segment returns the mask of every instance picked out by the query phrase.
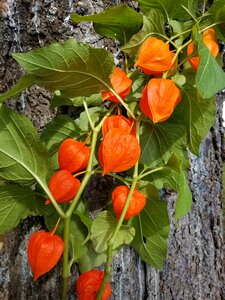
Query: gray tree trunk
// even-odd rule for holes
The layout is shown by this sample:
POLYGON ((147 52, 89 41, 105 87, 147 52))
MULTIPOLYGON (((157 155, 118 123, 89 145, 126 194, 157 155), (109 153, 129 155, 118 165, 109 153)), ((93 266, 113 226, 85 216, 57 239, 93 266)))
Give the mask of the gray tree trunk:
MULTIPOLYGON (((129 247, 124 247, 114 260, 111 284, 113 291, 112 299, 121 300, 133 300, 144 299, 155 300, 162 299, 169 300, 210 299, 214 300, 225 299, 224 278, 225 272, 224 249, 222 219, 222 182, 223 150, 222 103, 225 98, 225 94, 221 93, 217 98, 217 115, 215 124, 202 144, 199 157, 191 156, 190 184, 193 195, 193 209, 189 214, 181 219, 177 228, 173 221, 173 207, 175 196, 171 195, 169 199, 171 226, 168 257, 163 271, 159 272, 143 263, 135 252, 129 247)), ((127 2, 135 7, 135 1, 100 0, 96 1, 86 0, 81 1, 73 0, 0 0, 0 94, 15 84, 21 74, 21 70, 11 57, 12 52, 26 51, 49 43, 54 40, 60 41, 72 37, 97 47, 107 46, 108 49, 116 49, 116 44, 110 40, 103 39, 94 33, 91 24, 84 23, 72 26, 69 21, 69 13, 73 11, 83 14, 90 14, 101 11, 110 5, 117 5, 121 2, 127 2)), ((0 300, 25 299, 33 300, 38 299, 59 299, 61 281, 60 277, 61 265, 33 283, 26 256, 27 241, 31 233, 43 227, 42 218, 30 218, 21 223, 18 228, 1 238, 0 285, 0 300)), ((33 86, 21 95, 17 103, 9 100, 8 105, 26 115, 31 119, 40 132, 48 121, 57 113, 49 110, 48 106, 51 95, 37 86, 33 86)), ((75 280, 77 273, 75 266, 70 282, 69 299, 76 299, 75 280)))

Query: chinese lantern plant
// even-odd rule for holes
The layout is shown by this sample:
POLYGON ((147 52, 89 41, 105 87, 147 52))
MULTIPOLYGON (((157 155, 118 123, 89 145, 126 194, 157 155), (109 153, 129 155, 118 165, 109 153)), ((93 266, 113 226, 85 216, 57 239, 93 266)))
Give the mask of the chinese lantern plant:
POLYGON ((54 268, 63 254, 62 299, 66 299, 71 267, 75 262, 82 273, 73 289, 80 299, 109 299, 111 292, 110 283, 111 267, 114 255, 126 244, 130 244, 139 254, 145 262, 161 270, 167 253, 167 238, 169 234, 169 223, 166 202, 159 200, 159 191, 163 188, 170 188, 178 192, 175 213, 176 221, 191 209, 191 193, 187 183, 188 151, 198 155, 199 145, 214 122, 214 95, 225 87, 225 76, 221 68, 217 37, 225 40, 222 28, 224 3, 221 9, 215 0, 210 9, 210 14, 206 14, 204 5, 200 14, 193 2, 176 1, 176 11, 164 0, 164 6, 140 0, 141 14, 123 4, 92 16, 71 15, 73 22, 92 21, 97 33, 118 40, 124 56, 124 65, 116 66, 112 54, 104 49, 97 49, 70 39, 63 43, 57 43, 25 53, 14 53, 13 56, 26 72, 14 88, 0 96, 0 102, 15 96, 34 83, 54 92, 52 107, 69 104, 82 107, 80 116, 75 119, 60 115, 47 124, 41 138, 30 121, 26 117, 11 110, 2 104, 0 108, 0 199, 0 233, 8 231, 17 226, 21 220, 30 215, 42 215, 50 232, 39 231, 30 236, 28 248, 28 259, 36 279, 54 268), (113 177, 116 183, 109 188, 109 202, 94 218, 90 218, 84 190, 94 174, 113 177), (60 217, 60 226, 57 233, 51 231, 60 217), (165 22, 169 27, 165 32, 165 22))

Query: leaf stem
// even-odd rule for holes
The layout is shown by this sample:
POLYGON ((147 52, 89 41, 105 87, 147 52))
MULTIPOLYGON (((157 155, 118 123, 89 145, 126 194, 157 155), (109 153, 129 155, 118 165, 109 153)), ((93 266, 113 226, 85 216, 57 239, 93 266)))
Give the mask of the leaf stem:
MULTIPOLYGON (((129 186, 130 184, 125 178, 117 174, 111 173, 107 173, 107 176, 110 176, 116 179, 117 179, 122 182, 126 185, 129 186)), ((97 174, 101 174, 102 172, 102 170, 95 170, 93 171, 92 172, 92 173, 97 174)))
POLYGON ((188 9, 183 5, 181 5, 184 10, 190 15, 195 22, 196 22, 196 19, 188 9))
POLYGON ((84 104, 85 111, 87 115, 87 117, 91 128, 94 132, 94 128, 95 128, 89 113, 87 104, 85 100, 83 100, 83 106, 84 104))
POLYGON ((51 233, 51 235, 52 237, 55 233, 61 220, 61 218, 60 216, 54 228, 51 233))
POLYGON ((55 199, 52 195, 48 187, 40 180, 38 180, 38 182, 47 195, 50 199, 53 205, 61 218, 65 219, 66 216, 64 212, 58 203, 57 203, 55 199))
MULTIPOLYGON (((186 47, 192 42, 192 40, 188 40, 187 42, 178 48, 174 56, 172 61, 172 65, 173 65, 175 61, 178 57, 181 51, 186 47)), ((174 68, 172 68, 165 72, 162 77, 165 78, 169 78, 167 77, 171 76, 171 73, 175 72, 173 71, 175 70, 179 67, 177 66, 174 68)))
POLYGON ((215 26, 220 24, 225 23, 225 21, 219 21, 221 22, 216 22, 212 24, 211 24, 200 31, 200 33, 201 33, 207 30, 207 29, 215 27, 215 26))
POLYGON ((170 38, 170 41, 176 39, 176 38, 181 36, 192 31, 192 29, 188 29, 186 30, 181 32, 175 35, 170 38))
POLYGON ((152 173, 160 171, 164 169, 164 167, 159 167, 154 169, 153 169, 142 174, 138 176, 138 178, 139 180, 143 178, 148 175, 152 174, 152 173))
POLYGON ((109 90, 109 91, 113 93, 113 94, 119 101, 122 105, 127 111, 134 120, 136 120, 136 119, 133 113, 129 108, 129 107, 123 100, 111 87, 107 86, 107 87, 109 90))

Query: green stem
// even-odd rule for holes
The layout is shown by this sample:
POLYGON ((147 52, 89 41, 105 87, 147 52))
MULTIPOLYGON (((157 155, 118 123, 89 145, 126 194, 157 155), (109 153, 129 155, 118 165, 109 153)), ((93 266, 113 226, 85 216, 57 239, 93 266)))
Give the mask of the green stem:
POLYGON ((94 131, 92 139, 91 149, 90 156, 87 169, 79 190, 77 194, 66 213, 66 217, 64 221, 64 244, 63 265, 63 277, 62 296, 61 300, 66 300, 67 296, 68 279, 69 275, 69 266, 68 262, 69 248, 69 231, 70 227, 71 217, 76 206, 89 180, 91 175, 91 171, 94 154, 97 138, 98 132, 94 131))
POLYGON ((182 7, 192 18, 196 23, 197 20, 196 19, 188 9, 183 5, 182 6, 182 7))
MULTIPOLYGON (((179 55, 180 53, 180 52, 192 42, 192 40, 188 40, 187 42, 178 48, 174 56, 172 62, 172 66, 179 55)), ((164 73, 162 77, 165 78, 169 78, 167 77, 171 76, 171 73, 175 72, 173 71, 175 70, 179 67, 177 66, 174 68, 170 69, 166 72, 164 73)))
POLYGON ((134 169, 134 173, 133 180, 127 199, 120 217, 114 232, 112 236, 108 242, 107 254, 107 258, 104 276, 97 298, 97 300, 101 300, 103 294, 107 283, 109 280, 111 272, 111 266, 113 258, 113 247, 118 233, 122 225, 125 216, 129 206, 134 190, 135 190, 138 179, 138 162, 137 162, 134 169))
POLYGON ((192 31, 192 29, 188 29, 186 30, 171 37, 169 41, 176 39, 178 37, 183 35, 192 31))
POLYGON ((164 167, 160 167, 156 168, 152 170, 146 172, 142 174, 139 174, 138 178, 139 180, 145 177, 146 176, 158 171, 160 171, 164 169, 164 167))
POLYGON ((64 232, 63 236, 64 242, 63 263, 63 267, 62 280, 63 280, 62 287, 62 293, 61 300, 66 300, 67 298, 68 281, 69 275, 68 261, 69 251, 69 240, 70 222, 70 218, 65 218, 64 221, 64 232))
POLYGON ((173 45, 175 49, 177 49, 177 45, 168 37, 162 34, 155 32, 150 34, 153 35, 157 35, 167 40, 167 42, 173 45))
MULTIPOLYGON (((103 294, 107 283, 109 280, 111 272, 111 266, 113 258, 113 246, 114 246, 117 235, 122 225, 125 216, 132 198, 133 193, 136 187, 138 180, 138 170, 139 162, 138 160, 134 167, 133 179, 131 187, 125 203, 124 207, 117 224, 114 232, 112 236, 108 241, 107 256, 105 271, 103 280, 100 289, 98 293, 97 300, 101 300, 103 294)), ((136 124, 136 135, 138 139, 139 135, 140 119, 138 117, 136 124)))
POLYGON ((134 120, 136 119, 134 115, 130 109, 129 108, 129 107, 123 100, 112 88, 108 86, 107 88, 108 88, 110 92, 114 93, 113 94, 119 101, 122 105, 127 111, 127 113, 128 111, 130 115, 134 120))
POLYGON ((84 99, 83 104, 88 118, 88 120, 91 128, 94 132, 94 125, 91 118, 89 113, 87 104, 85 100, 84 99))
POLYGON ((64 213, 64 236, 63 234, 64 242, 63 267, 62 286, 62 293, 61 298, 62 300, 66 300, 67 298, 68 279, 69 277, 71 262, 69 262, 69 242, 70 224, 72 215, 75 208, 92 174, 92 168, 94 156, 97 140, 98 134, 101 129, 102 125, 104 121, 111 113, 115 107, 117 105, 112 105, 112 106, 104 117, 101 121, 97 127, 93 128, 93 134, 91 144, 91 148, 90 155, 87 168, 79 190, 76 196, 72 202, 66 213, 65 215, 64 213))
POLYGON ((206 14, 205 13, 206 5, 206 0, 203 1, 202 15, 206 14))
POLYGON ((222 22, 218 22, 211 24, 200 31, 200 33, 201 33, 207 30, 207 29, 215 27, 215 26, 220 24, 225 23, 225 21, 220 21, 222 22))
MULTIPOLYGON (((107 176, 110 176, 116 179, 117 179, 122 182, 126 185, 129 186, 130 184, 125 178, 117 174, 111 173, 107 173, 107 176)), ((102 170, 95 170, 91 172, 94 174, 101 174, 102 172, 102 170)), ((130 180, 131 182, 131 179, 130 180)))
POLYGON ((54 197, 52 195, 50 191, 46 185, 40 181, 38 181, 38 182, 47 195, 50 199, 53 205, 61 218, 65 219, 66 216, 64 212, 60 206, 56 201, 54 197))
POLYGON ((128 57, 126 53, 124 53, 125 67, 125 71, 127 75, 129 73, 128 62, 128 57))

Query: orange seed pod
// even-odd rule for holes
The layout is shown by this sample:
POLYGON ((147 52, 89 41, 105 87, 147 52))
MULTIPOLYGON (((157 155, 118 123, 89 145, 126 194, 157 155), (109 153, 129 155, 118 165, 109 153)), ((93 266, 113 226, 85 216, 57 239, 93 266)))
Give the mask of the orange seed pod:
POLYGON ((108 131, 101 144, 99 150, 98 155, 100 163, 103 169, 103 177, 106 173, 113 172, 120 172, 125 171, 133 167, 138 160, 139 159, 141 150, 137 138, 133 135, 125 132, 125 131, 118 128, 113 128, 108 131))
POLYGON ((55 233, 49 232, 40 231, 35 233, 29 238, 28 245, 27 254, 29 263, 31 267, 34 277, 34 281, 42 275, 46 273, 52 269, 58 262, 64 250, 64 244, 60 236, 53 234, 55 233))
POLYGON ((212 28, 208 28, 210 29, 205 30, 202 34, 203 39, 210 39, 215 41, 216 43, 216 33, 214 29, 212 28))
POLYGON ((62 170, 66 170, 72 173, 73 172, 81 171, 85 169, 86 169, 88 163, 90 152, 90 148, 88 147, 83 143, 78 141, 71 138, 67 138, 69 139, 64 140, 61 144, 58 151, 58 158, 59 168, 62 170))
MULTIPOLYGON (((53 196, 58 203, 62 203, 71 201, 76 195, 80 187, 80 181, 72 175, 69 171, 63 170, 59 170, 52 175, 49 181, 48 186, 53 196)), ((50 204, 52 200, 48 199, 47 198, 46 203, 46 204, 50 204)))
POLYGON ((145 40, 140 49, 137 61, 134 65, 141 68, 143 72, 149 75, 152 75, 161 76, 163 72, 167 71, 168 70, 172 67, 172 62, 174 55, 174 53, 170 51, 169 46, 169 44, 165 43, 161 40, 155 37, 151 37, 146 40, 145 40))
POLYGON ((154 122, 152 123, 162 122, 168 119, 171 115, 174 109, 181 99, 180 91, 173 81, 169 79, 157 78, 153 78, 148 82, 147 86, 143 89, 142 97, 140 103, 140 107, 142 112, 154 122))
POLYGON ((135 122, 133 119, 124 117, 125 116, 119 115, 111 115, 105 120, 102 127, 102 133, 104 138, 105 136, 110 129, 117 128, 122 129, 128 133, 130 133, 134 135, 136 134, 136 129, 135 122))
MULTIPOLYGON (((126 74, 126 73, 121 70, 117 67, 116 67, 113 74, 111 76, 110 80, 114 90, 118 93, 120 97, 124 100, 125 98, 129 93, 131 89, 132 81, 126 74)), ((108 100, 109 100, 115 103, 120 103, 118 99, 114 96, 112 92, 109 92, 105 91, 107 92, 102 92, 103 101, 108 100)))
MULTIPOLYGON (((130 189, 126 186, 117 186, 112 192, 112 201, 113 209, 117 218, 119 218, 122 212, 126 202, 130 189)), ((127 212, 126 212, 124 220, 130 219, 140 213, 144 207, 146 203, 146 199, 145 195, 136 190, 134 190, 127 212)))
MULTIPOLYGON (((102 271, 98 270, 91 270, 81 274, 77 280, 76 285, 76 289, 78 297, 78 300, 95 300, 97 299, 97 295, 99 291, 104 277, 104 273, 102 271)), ((112 291, 111 293, 110 283, 108 282, 103 293, 101 300, 107 300, 110 298, 112 291)))

